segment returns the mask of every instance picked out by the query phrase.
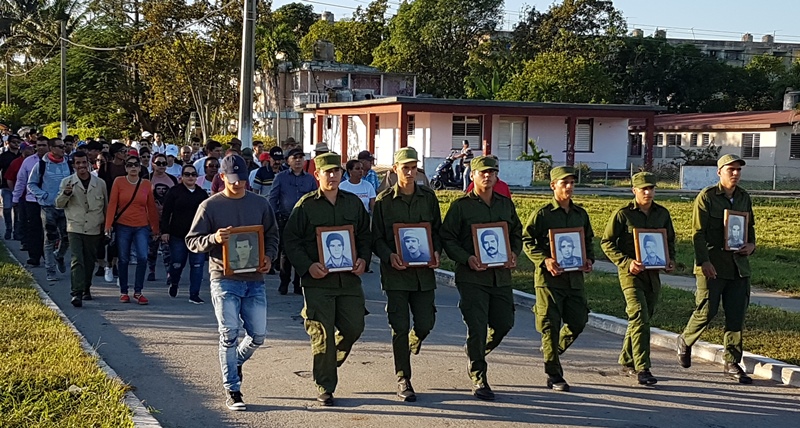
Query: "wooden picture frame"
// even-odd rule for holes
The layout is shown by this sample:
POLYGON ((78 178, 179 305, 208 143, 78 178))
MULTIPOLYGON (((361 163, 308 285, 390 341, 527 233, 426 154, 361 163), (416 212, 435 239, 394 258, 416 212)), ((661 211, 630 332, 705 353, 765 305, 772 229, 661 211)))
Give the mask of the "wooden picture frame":
POLYGON ((257 272, 265 256, 264 239, 264 228, 262 224, 257 226, 252 226, 236 227, 231 229, 230 236, 223 246, 223 252, 224 276, 231 276, 236 274, 257 272), (258 250, 255 252, 253 246, 257 246, 258 250), (247 261, 241 262, 243 256, 247 261))
POLYGON ((431 228, 431 224, 427 222, 420 223, 394 223, 393 228, 394 238, 396 246, 396 253, 400 256, 402 265, 408 267, 426 267, 433 266, 435 262, 431 228), (416 238, 416 245, 413 245, 416 238))
POLYGON ((644 265, 645 270, 652 270, 665 269, 670 265, 670 260, 667 239, 667 232, 665 228, 651 229, 633 228, 636 260, 644 265), (648 249, 646 244, 653 242, 654 246, 648 249))
MULTIPOLYGON (((569 228, 551 229, 548 231, 551 251, 551 257, 557 261, 562 271, 566 272, 583 270, 586 260, 587 260, 585 242, 585 233, 583 227, 569 228), (565 244, 567 243, 571 244, 572 249, 568 252, 566 257, 561 251, 560 244, 565 244), (579 256, 575 256, 575 247, 580 248, 579 256), (576 246, 575 240, 579 241, 576 246)), ((567 252, 567 246, 563 249, 567 252)))
POLYGON ((724 251, 739 251, 748 241, 749 217, 751 213, 724 209, 724 251), (740 232, 738 237, 735 233, 735 226, 739 226, 740 232))
POLYGON ((507 222, 494 222, 492 223, 473 224, 471 228, 473 240, 474 251, 480 265, 485 268, 507 267, 511 267, 511 251, 508 228, 507 222))
POLYGON ((341 226, 317 227, 316 232, 319 260, 329 272, 348 272, 353 270, 357 255, 355 246, 354 229, 353 225, 343 225, 341 226), (340 242, 337 246, 336 241, 340 242))

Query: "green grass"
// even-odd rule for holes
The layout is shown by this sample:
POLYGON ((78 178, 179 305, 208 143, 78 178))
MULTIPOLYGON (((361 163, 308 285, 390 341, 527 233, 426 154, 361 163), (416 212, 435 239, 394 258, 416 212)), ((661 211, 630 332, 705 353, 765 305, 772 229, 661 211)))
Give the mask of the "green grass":
POLYGON ((108 379, 96 364, 96 360, 82 350, 79 340, 54 311, 45 306, 31 285, 32 279, 29 273, 10 259, 4 246, 0 245, 0 354, 0 427, 133 427, 131 413, 122 401, 127 387, 116 380, 108 379))
MULTIPOLYGON (((796 234, 796 221, 800 216, 800 200, 781 200, 754 198, 754 213, 756 221, 757 250, 751 257, 751 266, 753 270, 752 284, 757 287, 800 295, 800 284, 796 271, 800 257, 800 234, 796 234)), ((693 261, 693 247, 691 241, 691 220, 692 198, 660 198, 656 200, 670 210, 676 232, 677 246, 676 268, 675 275, 692 275, 693 261)), ((589 214, 595 235, 594 246, 595 256, 599 259, 606 259, 599 245, 607 221, 614 211, 632 199, 627 197, 576 195, 574 199, 576 203, 584 207, 589 214)), ((514 199, 519 217, 524 225, 535 208, 551 200, 551 196, 541 195, 515 195, 514 199)), ((527 257, 520 257, 514 280, 515 287, 523 290, 532 288, 533 267, 527 257)), ((453 191, 438 192, 443 217, 450 203, 462 193, 453 191)))

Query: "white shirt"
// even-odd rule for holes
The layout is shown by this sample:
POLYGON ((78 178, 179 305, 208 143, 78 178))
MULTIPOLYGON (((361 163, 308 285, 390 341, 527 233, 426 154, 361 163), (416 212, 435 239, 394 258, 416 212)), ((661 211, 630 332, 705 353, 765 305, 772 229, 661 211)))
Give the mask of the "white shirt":
POLYGON ((162 145, 158 145, 154 140, 151 146, 151 152, 155 154, 156 153, 166 153, 166 145, 167 144, 162 141, 162 145))
POLYGON ((182 166, 176 163, 174 163, 170 168, 169 165, 166 169, 166 173, 171 175, 177 178, 181 176, 182 172, 182 166))
POLYGON ((205 165, 206 159, 209 157, 205 156, 195 161, 194 164, 193 164, 198 174, 198 176, 204 176, 205 174, 205 165))
POLYGON ((358 184, 352 184, 349 180, 341 182, 339 186, 339 189, 353 193, 359 197, 364 205, 367 212, 370 212, 369 204, 371 199, 376 198, 375 188, 369 183, 362 179, 358 184))

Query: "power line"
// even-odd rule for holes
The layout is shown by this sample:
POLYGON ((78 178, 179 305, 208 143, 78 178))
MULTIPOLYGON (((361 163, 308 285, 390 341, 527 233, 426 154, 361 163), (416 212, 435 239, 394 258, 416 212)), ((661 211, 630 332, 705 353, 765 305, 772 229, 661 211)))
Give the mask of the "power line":
POLYGON ((29 69, 21 73, 9 73, 7 69, 5 75, 13 77, 21 77, 26 75, 30 73, 37 68, 45 65, 51 54, 59 44, 54 44, 51 48, 39 62, 29 69))

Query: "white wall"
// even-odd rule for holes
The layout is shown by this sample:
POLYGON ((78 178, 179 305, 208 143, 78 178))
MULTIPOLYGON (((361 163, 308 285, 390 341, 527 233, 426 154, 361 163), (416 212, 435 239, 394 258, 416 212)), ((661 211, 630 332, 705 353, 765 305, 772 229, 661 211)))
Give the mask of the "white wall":
POLYGON ((588 164, 594 169, 605 169, 607 164, 607 169, 627 169, 628 129, 628 119, 608 118, 595 118, 593 130, 593 153, 577 152, 575 158, 576 162, 583 162, 588 164))
POLYGON ((399 144, 397 139, 398 135, 398 116, 395 114, 383 114, 379 115, 379 130, 375 138, 375 151, 376 163, 380 165, 390 165, 393 161, 394 152, 399 144))
POLYGON ((534 139, 538 147, 547 151, 548 154, 552 155, 554 162, 563 164, 566 159, 565 148, 566 150, 566 142, 567 126, 565 122, 565 117, 544 117, 537 116, 529 118, 528 125, 528 139, 534 139))

